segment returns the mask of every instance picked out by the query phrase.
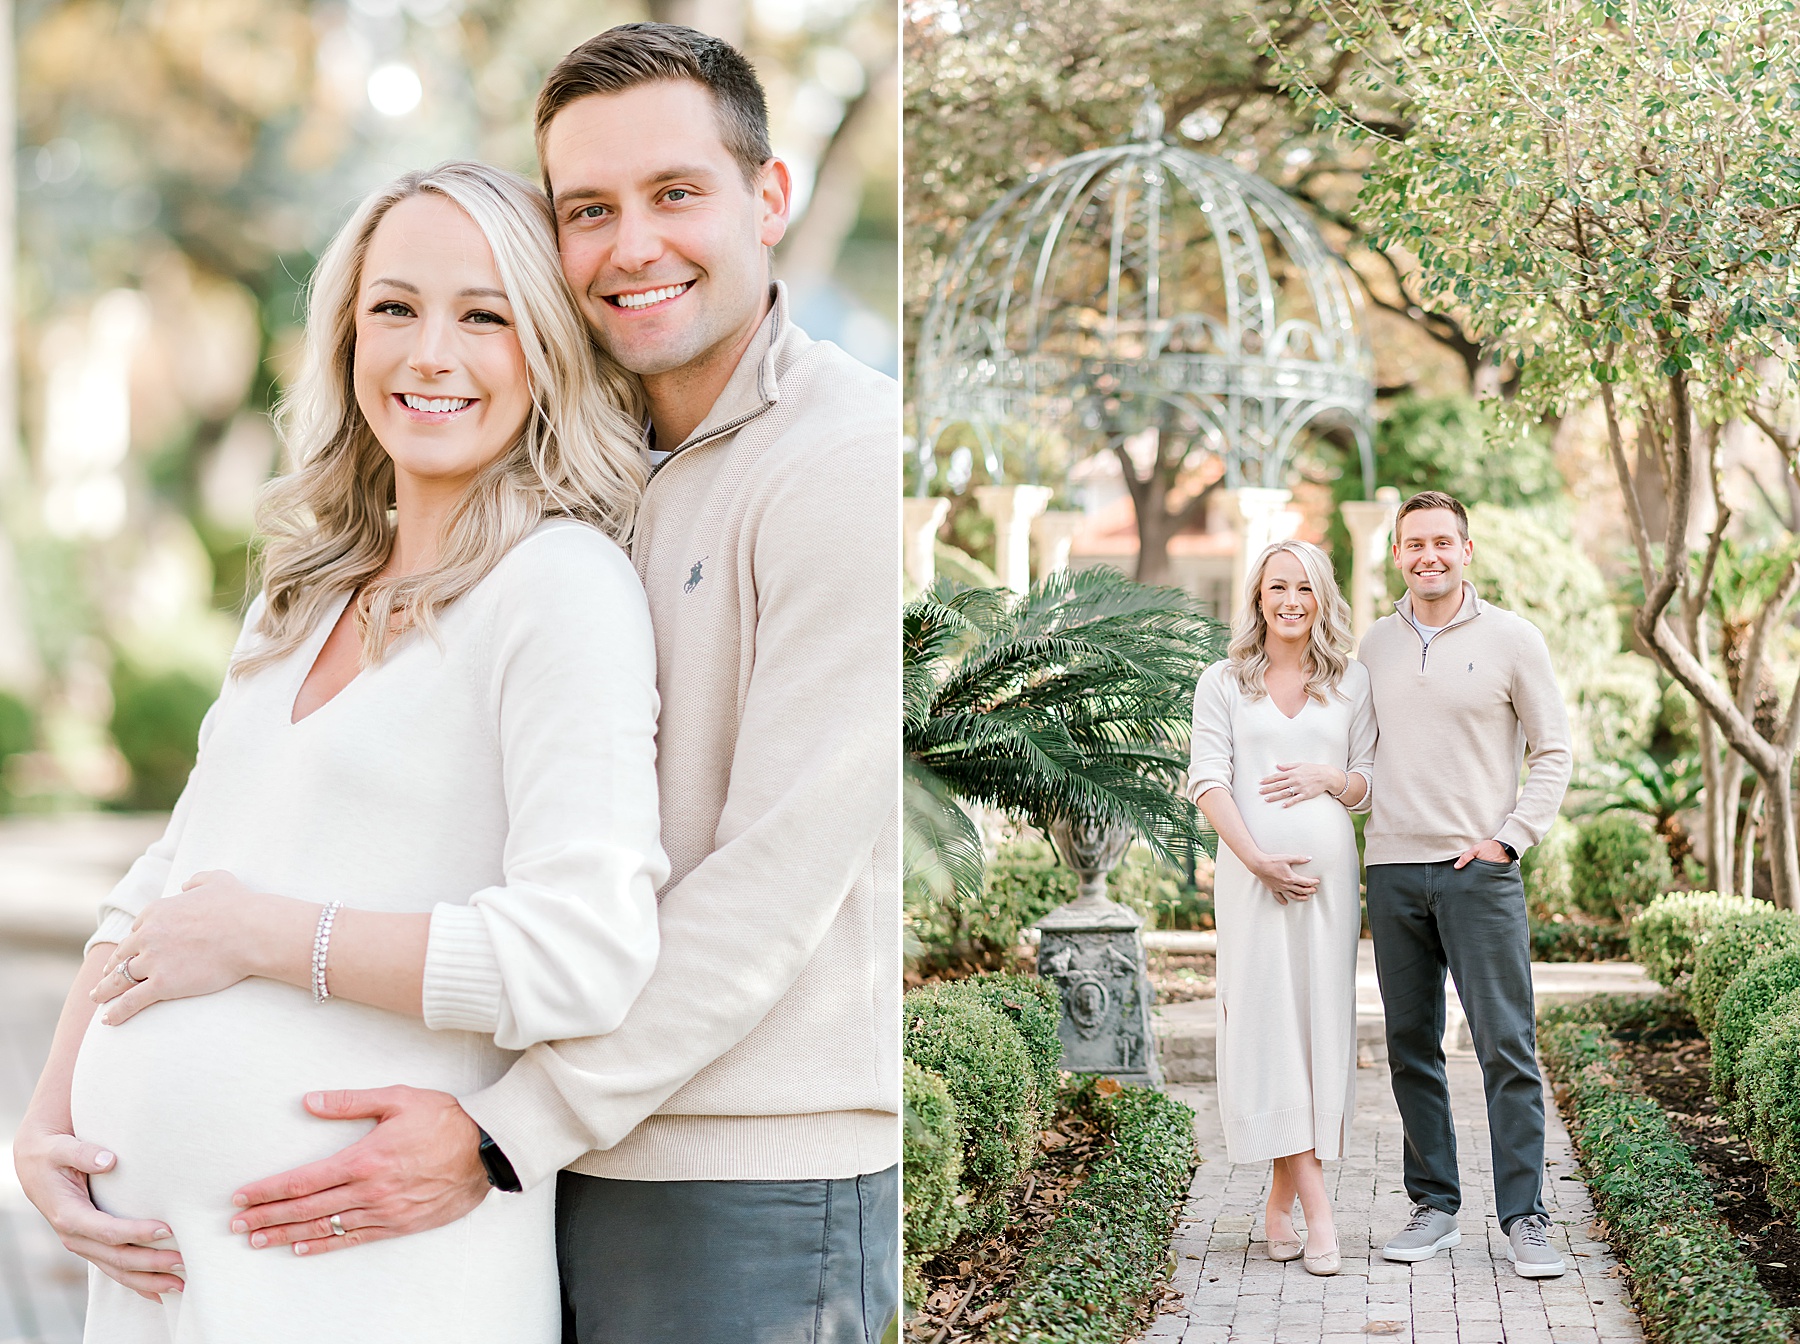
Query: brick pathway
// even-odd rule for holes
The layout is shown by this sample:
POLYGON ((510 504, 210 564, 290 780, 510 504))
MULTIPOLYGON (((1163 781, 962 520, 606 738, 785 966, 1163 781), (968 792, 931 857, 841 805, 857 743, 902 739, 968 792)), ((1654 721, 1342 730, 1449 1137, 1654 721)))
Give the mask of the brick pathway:
POLYGON ((1400 1185, 1402 1134, 1384 1066, 1360 1070, 1349 1158, 1327 1166, 1343 1257, 1342 1272, 1329 1280, 1308 1275, 1298 1262, 1270 1262, 1261 1233, 1269 1165, 1232 1167, 1227 1160, 1212 1086, 1171 1087, 1171 1093, 1195 1107, 1202 1157, 1173 1247, 1178 1262, 1172 1286, 1183 1295, 1142 1337, 1144 1344, 1224 1344, 1228 1341, 1285 1344, 1360 1344, 1374 1336, 1427 1344, 1619 1344, 1645 1339, 1608 1247, 1593 1239, 1592 1209, 1565 1131, 1549 1098, 1545 1195, 1555 1242, 1572 1268, 1561 1278, 1531 1281, 1517 1277, 1505 1256, 1505 1240, 1489 1210, 1493 1187, 1480 1070, 1471 1052, 1449 1058, 1463 1191, 1461 1246, 1415 1266, 1392 1264, 1379 1257, 1379 1242, 1402 1224, 1411 1207, 1400 1185))

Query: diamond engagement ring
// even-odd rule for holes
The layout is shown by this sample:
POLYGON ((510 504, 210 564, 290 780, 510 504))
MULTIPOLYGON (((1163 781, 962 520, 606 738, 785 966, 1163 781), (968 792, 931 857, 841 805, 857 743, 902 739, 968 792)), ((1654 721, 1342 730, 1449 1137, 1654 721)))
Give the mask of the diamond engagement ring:
POLYGON ((116 970, 133 984, 143 983, 147 977, 139 977, 133 974, 130 968, 132 962, 135 958, 135 953, 120 963, 116 970))
POLYGON ((335 1213, 329 1217, 328 1222, 332 1235, 341 1237, 347 1234, 347 1229, 343 1226, 341 1215, 335 1213))

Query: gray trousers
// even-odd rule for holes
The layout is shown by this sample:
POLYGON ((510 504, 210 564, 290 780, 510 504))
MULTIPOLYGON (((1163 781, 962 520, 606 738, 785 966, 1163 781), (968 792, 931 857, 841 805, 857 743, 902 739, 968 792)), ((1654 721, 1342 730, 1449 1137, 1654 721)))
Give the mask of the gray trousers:
POLYGON ((899 1306, 899 1186, 897 1165, 878 1173, 835 1180, 642 1182, 560 1173, 557 1194, 557 1243, 563 1295, 564 1344, 878 1344, 899 1306))
POLYGON ((1461 1204, 1454 1130, 1442 1042, 1446 1024, 1445 971, 1453 975, 1484 1077, 1497 1211, 1503 1231, 1520 1216, 1546 1213, 1541 1198, 1544 1140, 1543 1091, 1535 1056, 1535 1029, 1528 924, 1519 865, 1474 860, 1458 872, 1451 862, 1371 865, 1366 870, 1367 907, 1384 1010, 1391 1083, 1404 1128, 1404 1186, 1412 1200, 1454 1215, 1461 1204))

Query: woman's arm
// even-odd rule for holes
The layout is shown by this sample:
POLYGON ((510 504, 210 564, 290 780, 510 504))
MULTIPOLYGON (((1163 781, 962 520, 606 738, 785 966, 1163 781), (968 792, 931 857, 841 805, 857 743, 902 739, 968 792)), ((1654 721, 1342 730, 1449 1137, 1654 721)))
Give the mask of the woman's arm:
MULTIPOLYGON (((317 903, 252 891, 227 871, 197 873, 177 894, 153 902, 113 950, 92 996, 103 1005, 102 1023, 117 1026, 154 1002, 214 993, 253 975, 312 990, 313 953, 323 907, 317 903), (116 970, 129 959, 129 978, 116 970)), ((326 981, 329 994, 415 1017, 423 1016, 422 987, 432 915, 425 913, 386 913, 340 908, 334 917, 327 950, 326 981)))
POLYGON ((114 1169, 115 1155, 74 1136, 69 1092, 76 1058, 94 1008, 89 995, 112 951, 112 943, 102 943, 91 948, 70 990, 58 1022, 48 1058, 13 1142, 14 1167, 26 1196, 53 1227, 67 1249, 93 1263, 112 1278, 153 1301, 161 1294, 182 1291, 183 1281, 172 1272, 181 1266, 178 1251, 150 1249, 150 1243, 171 1237, 168 1227, 156 1221, 116 1218, 99 1210, 93 1203, 86 1178, 114 1169))
POLYGON ((1259 792, 1266 801, 1287 807, 1326 794, 1353 811, 1367 795, 1369 786, 1365 773, 1354 769, 1349 771, 1314 763, 1299 762, 1295 763, 1278 763, 1276 771, 1259 782, 1259 792))
POLYGON ((1212 786, 1201 793, 1197 805, 1212 825, 1220 839, 1271 892, 1279 902, 1310 899, 1319 886, 1319 878, 1295 874, 1293 866, 1310 862, 1310 856, 1291 854, 1270 854, 1261 850, 1252 837, 1230 791, 1222 786, 1212 786))

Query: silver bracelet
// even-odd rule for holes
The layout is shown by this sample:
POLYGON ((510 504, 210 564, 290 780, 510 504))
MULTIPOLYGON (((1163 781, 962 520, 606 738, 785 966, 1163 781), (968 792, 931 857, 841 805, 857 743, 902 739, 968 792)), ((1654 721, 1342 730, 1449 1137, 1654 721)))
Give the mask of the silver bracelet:
POLYGON ((1348 790, 1350 786, 1351 772, 1345 770, 1346 782, 1338 792, 1332 792, 1328 791, 1328 795, 1335 800, 1342 801, 1344 795, 1348 790))
POLYGON ((322 909, 316 931, 312 962, 312 985, 315 1002, 322 1003, 330 998, 326 972, 329 943, 334 919, 342 903, 334 900, 322 909))

